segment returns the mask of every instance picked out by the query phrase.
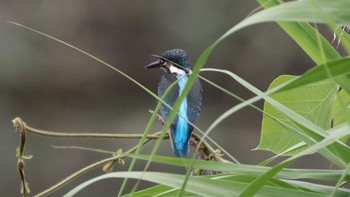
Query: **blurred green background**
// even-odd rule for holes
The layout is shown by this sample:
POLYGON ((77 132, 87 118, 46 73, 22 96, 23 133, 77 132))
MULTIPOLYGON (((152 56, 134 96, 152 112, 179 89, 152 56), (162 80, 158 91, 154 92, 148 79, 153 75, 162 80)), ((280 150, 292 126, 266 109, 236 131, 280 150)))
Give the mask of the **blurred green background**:
MULTIPOLYGON (((145 70, 144 66, 155 59, 150 54, 159 54, 168 49, 181 48, 187 51, 193 64, 202 52, 226 31, 249 15, 259 5, 254 1, 224 0, 212 1, 208 0, 178 1, 143 1, 139 0, 127 1, 46 1, 0 1, 0 58, 1 62, 0 83, 0 114, 1 166, 0 193, 9 196, 19 196, 20 183, 15 154, 19 135, 12 126, 11 120, 18 115, 29 125, 42 129, 71 132, 76 131, 127 133, 143 133, 150 116, 148 110, 156 107, 156 100, 122 76, 92 59, 54 41, 5 22, 14 21, 41 31, 58 38, 89 52, 123 71, 155 92, 161 72, 160 70, 145 70)), ((268 23, 247 28, 231 36, 217 47, 205 66, 226 69, 238 74, 261 90, 265 90, 274 78, 282 74, 291 74, 298 75, 315 65, 293 41, 276 24, 268 23)), ((54 139, 28 135, 26 153, 34 155, 33 159, 26 162, 25 170, 33 195, 64 178, 71 173, 95 161, 109 156, 85 151, 66 149, 53 149, 51 145, 75 145, 114 150, 121 148, 126 151, 138 142, 131 140, 54 139)), ((272 155, 268 152, 251 150, 258 145, 260 134, 261 114, 252 109, 247 108, 232 116, 220 124, 210 135, 215 140, 240 161, 247 164, 256 164, 272 155)), ((204 97, 201 116, 198 125, 201 129, 206 129, 219 115, 239 102, 204 83, 204 97)), ((82 191, 80 196, 112 196, 119 186, 121 180, 104 180, 82 191)), ((227 77, 213 73, 203 73, 204 76, 246 99, 255 96, 227 77)), ((327 168, 331 165, 318 156, 313 156, 292 164, 297 167, 318 167, 327 168)), ((81 177, 51 196, 59 196, 83 181, 102 173, 100 168, 81 177)), ((165 166, 152 165, 150 170, 184 173, 183 169, 165 166)), ((172 152, 167 140, 157 153, 171 156, 172 152)), ((126 159, 126 167, 118 166, 116 170, 125 170, 130 161, 126 159)), ((142 170, 142 161, 135 170, 142 170)), ((157 122, 154 133, 161 128, 157 122)), ((332 34, 328 34, 328 40, 332 40, 332 34)), ((258 102, 257 106, 262 107, 262 102, 258 102)))

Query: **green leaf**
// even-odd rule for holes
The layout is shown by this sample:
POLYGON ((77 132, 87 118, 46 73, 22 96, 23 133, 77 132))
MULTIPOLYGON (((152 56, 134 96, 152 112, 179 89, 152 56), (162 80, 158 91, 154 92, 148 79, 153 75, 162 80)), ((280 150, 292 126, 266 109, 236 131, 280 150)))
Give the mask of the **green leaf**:
MULTIPOLYGON (((328 136, 325 137, 322 141, 315 144, 296 154, 280 163, 269 170, 265 173, 260 176, 255 180, 246 188, 245 189, 240 196, 252 196, 258 192, 262 187, 262 186, 267 184, 273 177, 274 176, 289 164, 298 158, 305 155, 324 148, 340 139, 340 138, 350 134, 348 125, 346 124, 335 128, 331 129, 328 136)), ((349 166, 347 164, 346 169, 344 175, 348 172, 348 168, 349 166)), ((339 152, 338 155, 341 154, 347 154, 347 152, 343 151, 345 152, 339 152)), ((347 147, 345 144, 338 144, 341 146, 347 147)), ((332 193, 333 195, 335 191, 336 192, 337 189, 333 189, 332 193)), ((340 180, 344 177, 342 177, 338 180, 340 180)), ((328 194, 326 195, 330 195, 332 194, 328 194)), ((322 191, 325 192, 325 190, 322 191)))
POLYGON ((327 63, 315 66, 315 67, 309 70, 301 76, 297 78, 276 92, 280 92, 307 85, 312 84, 310 83, 320 82, 332 78, 329 76, 338 77, 348 77, 346 76, 350 71, 350 57, 346 57, 348 58, 339 59, 327 62, 327 63))
POLYGON ((335 190, 335 187, 319 185, 320 184, 315 184, 302 181, 287 180, 286 182, 297 187, 302 188, 307 190, 316 191, 325 194, 329 196, 332 196, 331 194, 334 192, 334 194, 333 196, 340 197, 349 197, 350 191, 350 190, 346 189, 338 188, 335 190))
MULTIPOLYGON (((270 94, 281 88, 284 84, 270 90, 264 93, 237 75, 233 73, 226 70, 216 69, 215 68, 215 72, 223 73, 228 75, 258 96, 256 96, 241 103, 235 106, 228 110, 215 120, 207 130, 206 133, 208 133, 214 128, 223 120, 234 113, 243 108, 250 105, 255 102, 261 99, 264 99, 275 107, 281 112, 298 125, 301 128, 296 128, 289 125, 277 119, 269 114, 265 112, 264 113, 272 118, 296 136, 302 141, 309 145, 314 145, 319 140, 320 140, 328 135, 326 131, 313 123, 307 119, 274 99, 268 96, 270 94), (306 131, 309 135, 305 134, 306 131), (316 139, 312 138, 316 136, 316 139)), ((327 148, 329 147, 318 149, 319 153, 321 154, 332 162, 340 167, 346 168, 348 162, 350 162, 350 151, 349 147, 339 144, 338 140, 334 145, 336 149, 332 150, 332 152, 327 148)))
MULTIPOLYGON (((163 185, 158 185, 141 191, 135 192, 131 194, 125 195, 125 197, 128 196, 138 197, 149 196, 175 196, 178 194, 178 190, 174 189, 174 188, 163 185)), ((285 181, 290 185, 295 186, 307 191, 318 191, 318 192, 326 195, 331 196, 331 195, 335 188, 333 187, 320 185, 318 184, 309 183, 302 181, 285 181)), ((350 191, 346 189, 344 189, 338 188, 335 192, 333 196, 342 197, 348 197, 350 193, 350 191)), ((278 181, 274 181, 274 184, 279 184, 283 185, 286 183, 282 182, 278 183, 278 181)), ((183 196, 191 196, 188 192, 183 196)), ((277 195, 285 195, 284 193, 280 193, 277 195)), ((196 196, 194 195, 192 194, 192 196, 196 196)))
MULTIPOLYGON (((85 187, 97 181, 109 178, 129 178, 140 179, 149 181, 165 185, 179 189, 182 187, 183 181, 187 176, 167 173, 151 172, 115 172, 96 177, 85 182, 68 192, 65 196, 70 196, 74 195, 79 191, 85 187)), ((232 183, 228 181, 214 180, 206 178, 200 177, 190 177, 187 186, 185 187, 185 191, 204 196, 231 196, 238 192, 239 190, 243 189, 244 185, 239 183, 235 186, 232 187, 232 183)))
MULTIPOLYGON (((158 185, 153 187, 152 187, 139 191, 124 195, 124 197, 131 197, 129 196, 136 197, 155 196, 178 196, 179 191, 177 190, 179 189, 173 189, 175 188, 164 185, 158 185)), ((196 195, 189 193, 185 193, 184 196, 196 196, 196 195)))
POLYGON ((303 22, 324 23, 328 23, 343 24, 345 25, 350 23, 350 2, 346 0, 328 1, 330 0, 318 0, 316 4, 314 1, 302 0, 297 1, 293 1, 275 6, 256 13, 246 18, 239 23, 224 34, 217 42, 219 42, 236 31, 245 27, 255 24, 264 22, 279 21, 296 21, 303 22))
POLYGON ((346 122, 350 123, 350 95, 345 92, 346 91, 341 90, 338 94, 334 103, 332 110, 333 121, 333 125, 334 127, 344 123, 346 122))
MULTIPOLYGON (((297 88, 292 90, 278 93, 270 96, 272 98, 279 102, 321 128, 326 129, 330 128, 331 116, 331 109, 335 95, 337 91, 334 82, 328 81, 324 81, 297 88)), ((269 150, 278 154, 299 143, 301 140, 291 133, 283 126, 270 117, 264 114, 262 124, 262 131, 260 143, 257 149, 262 150, 269 150)), ((265 101, 264 106, 264 111, 281 121, 295 128, 299 127, 285 115, 276 109, 269 103, 265 101)), ((277 86, 295 78, 294 76, 284 75, 274 80, 271 84, 268 89, 271 89, 277 86)), ((288 155, 295 153, 296 152, 289 152, 288 155)))
MULTIPOLYGON (((249 165, 230 163, 226 163, 210 161, 198 160, 194 160, 194 161, 187 159, 171 157, 159 156, 154 155, 153 157, 146 155, 129 155, 130 157, 134 157, 138 159, 148 160, 159 163, 183 167, 187 167, 192 162, 193 168, 214 171, 219 171, 223 172, 227 174, 236 175, 242 175, 257 176, 262 174, 268 171, 271 167, 258 166, 254 165, 249 165)), ((295 169, 285 168, 278 173, 274 178, 285 179, 310 179, 328 181, 336 181, 346 172, 346 176, 343 178, 348 181, 350 180, 350 174, 343 170, 335 170, 303 169, 295 169)))
POLYGON ((260 190, 262 186, 267 184, 272 178, 275 175, 284 168, 292 162, 284 162, 286 163, 282 163, 272 168, 265 173, 263 174, 253 181, 252 182, 249 186, 245 188, 239 196, 242 197, 249 197, 254 195, 260 190))
MULTIPOLYGON (((332 108, 333 126, 335 127, 345 123, 350 123, 350 96, 343 90, 341 90, 338 94, 336 98, 332 108)), ((349 140, 350 136, 347 136, 343 138, 342 137, 341 141, 346 142, 349 140)))
MULTIPOLYGON (((316 64, 321 64, 329 60, 341 58, 341 57, 338 53, 328 41, 313 27, 309 23, 305 22, 301 22, 298 20, 300 22, 296 22, 276 21, 281 27, 305 52, 316 64)), ((267 9, 284 3, 282 0, 258 0, 261 6, 267 9)), ((306 3, 308 2, 303 2, 306 3)))
MULTIPOLYGON (((254 177, 240 176, 235 176, 222 174, 222 175, 211 176, 189 177, 183 196, 191 196, 196 195, 212 197, 215 196, 237 196, 245 188, 250 185, 250 182, 255 179, 254 177)), ((115 172, 96 177, 85 182, 76 187, 67 193, 64 197, 72 196, 84 188, 93 183, 102 180, 109 178, 130 178, 146 180, 168 186, 178 190, 182 187, 183 181, 187 177, 183 175, 172 174, 168 173, 150 172, 115 172)), ((324 197, 328 194, 323 194, 316 191, 305 191, 295 187, 287 183, 284 183, 278 180, 271 180, 257 192, 256 196, 263 197, 279 196, 290 197, 296 196, 301 197, 324 197)), ((160 196, 169 196, 166 188, 161 188, 165 195, 158 195, 160 196)), ((148 190, 149 193, 143 193, 143 196, 150 196, 155 191, 148 190)))
MULTIPOLYGON (((313 27, 309 24, 300 20, 295 20, 299 22, 295 22, 277 21, 277 22, 286 32, 317 64, 322 64, 328 61, 335 59, 342 58, 339 54, 329 42, 313 27)), ((342 76, 337 76, 335 79, 340 86, 344 88, 350 95, 350 78, 347 74, 342 76)), ((284 3, 282 0, 257 0, 264 8, 270 8, 284 3)), ((308 2, 305 3, 313 4, 316 9, 320 6, 322 6, 321 1, 316 1, 321 4, 316 4, 316 2, 308 2)), ((334 14, 340 17, 344 13, 339 12, 334 14)), ((332 78, 331 77, 328 72, 328 78, 332 78)), ((325 65, 325 69, 327 70, 327 65, 325 65)), ((345 44, 349 45, 349 41, 345 44)), ((349 7, 345 8, 349 10, 349 7)), ((327 18, 327 15, 324 16, 327 18)), ((350 46, 346 46, 349 48, 350 46)), ((328 21, 331 22, 335 21, 328 21)), ((331 1, 328 2, 331 3, 331 1)))

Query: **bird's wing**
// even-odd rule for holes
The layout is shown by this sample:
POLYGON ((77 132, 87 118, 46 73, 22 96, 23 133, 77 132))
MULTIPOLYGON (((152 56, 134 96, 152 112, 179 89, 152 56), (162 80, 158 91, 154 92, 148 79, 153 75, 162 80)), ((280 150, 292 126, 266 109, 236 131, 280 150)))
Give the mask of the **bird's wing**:
MULTIPOLYGON (((203 92, 201 84, 199 78, 197 78, 192 87, 190 91, 187 96, 188 110, 187 108, 188 117, 189 121, 194 124, 197 122, 201 111, 202 97, 202 92, 203 92)), ((191 127, 190 125, 190 131, 194 130, 193 129, 192 125, 191 127)))
MULTIPOLYGON (((158 96, 161 97, 171 84, 177 80, 176 74, 168 74, 161 77, 160 80, 158 87, 158 96)), ((176 84, 168 94, 164 100, 168 105, 173 106, 176 101, 178 97, 179 92, 179 88, 176 84)), ((164 105, 161 106, 161 111, 162 117, 166 120, 168 117, 171 111, 171 109, 170 109, 164 105)), ((176 117, 173 121, 173 123, 177 122, 177 115, 176 117)), ((171 125, 174 126, 176 125, 171 125)))
MULTIPOLYGON (((188 119, 191 123, 195 124, 198 120, 200 114, 202 101, 202 87, 200 82, 198 78, 197 78, 187 96, 187 107, 188 119)), ((169 75, 162 76, 159 83, 158 88, 158 96, 161 97, 167 89, 173 82, 177 80, 176 74, 167 74, 169 75)), ((169 93, 165 99, 165 102, 171 106, 173 106, 177 99, 179 95, 179 86, 175 85, 171 91, 169 93)), ((168 117, 171 111, 168 107, 162 105, 161 110, 162 117, 166 120, 168 117)), ((177 122, 178 117, 177 115, 173 121, 172 127, 175 127, 175 123, 177 122)), ((194 127, 190 126, 190 131, 192 131, 194 127)))

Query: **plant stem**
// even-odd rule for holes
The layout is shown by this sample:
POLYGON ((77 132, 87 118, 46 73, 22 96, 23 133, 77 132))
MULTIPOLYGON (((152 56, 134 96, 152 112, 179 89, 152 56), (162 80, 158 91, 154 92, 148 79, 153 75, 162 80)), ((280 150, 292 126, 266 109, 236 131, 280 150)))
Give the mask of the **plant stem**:
MULTIPOLYGON (((70 175, 61 181, 47 189, 35 195, 35 197, 38 197, 45 196, 51 193, 67 184, 81 175, 97 167, 107 163, 110 162, 119 160, 124 158, 129 154, 133 153, 137 149, 137 145, 126 152, 120 155, 115 155, 115 156, 104 159, 89 165, 70 175)), ((151 141, 151 139, 147 139, 144 143, 143 145, 144 145, 151 141)))
MULTIPOLYGON (((26 124, 19 116, 12 120, 12 121, 16 129, 20 130, 20 143, 18 149, 18 167, 21 178, 23 194, 25 197, 29 191, 24 175, 24 164, 23 159, 26 158, 24 154, 25 136, 26 132, 34 134, 48 137, 71 138, 115 138, 138 139, 142 138, 143 134, 120 134, 98 133, 71 133, 51 131, 42 130, 31 127, 26 124)), ((83 168, 70 175, 61 181, 45 190, 35 195, 38 197, 47 195, 53 192, 67 184, 81 175, 101 165, 111 162, 119 161, 127 157, 127 155, 133 153, 138 149, 138 145, 121 154, 114 155, 111 157, 98 161, 83 168)), ((200 149, 201 158, 208 158, 213 157, 217 161, 225 163, 231 163, 223 158, 220 154, 205 141, 200 139, 202 138, 198 134, 192 133, 191 145, 194 146, 194 149, 199 152, 200 149)), ((146 139, 142 145, 142 146, 154 139, 159 139, 162 132, 159 132, 146 136, 146 139)), ((170 137, 166 135, 161 139, 167 139, 170 137)))
MULTIPOLYGON (((107 133, 100 133, 80 132, 64 132, 50 131, 38 129, 28 126, 21 118, 17 117, 13 120, 13 122, 15 127, 18 128, 23 128, 27 132, 38 135, 50 137, 71 138, 113 138, 134 139, 138 139, 142 138, 143 134, 127 134, 107 133)), ((154 134, 152 134, 145 137, 148 139, 158 139, 159 137, 158 133, 154 134)), ((165 135, 165 139, 169 138, 165 135)))
POLYGON ((26 133, 25 124, 24 124, 21 122, 16 122, 16 123, 13 121, 15 127, 20 131, 19 142, 19 144, 16 153, 17 159, 18 157, 17 165, 19 172, 21 180, 21 191, 24 197, 28 196, 27 195, 30 191, 25 178, 24 167, 24 158, 25 160, 24 152, 26 137, 26 133))

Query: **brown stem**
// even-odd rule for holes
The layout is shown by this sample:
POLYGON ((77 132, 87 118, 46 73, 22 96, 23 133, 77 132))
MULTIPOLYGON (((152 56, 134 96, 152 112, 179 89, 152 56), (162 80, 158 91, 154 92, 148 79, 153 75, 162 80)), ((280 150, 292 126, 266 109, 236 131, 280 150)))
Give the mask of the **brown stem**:
MULTIPOLYGON (((25 196, 29 193, 29 189, 25 180, 24 169, 24 165, 23 158, 25 158, 24 152, 25 140, 25 135, 27 131, 33 134, 49 137, 76 138, 117 138, 138 139, 142 138, 143 134, 120 134, 98 133, 67 133, 63 132, 47 131, 34 128, 29 126, 20 118, 16 117, 13 121, 14 127, 20 131, 20 141, 18 149, 18 167, 21 178, 22 184, 23 195, 25 196)), ((137 148, 137 145, 123 154, 118 154, 113 156, 89 165, 82 169, 72 174, 63 180, 40 193, 34 196, 45 196, 62 187, 66 184, 83 174, 98 166, 112 162, 119 161, 124 158, 125 158, 127 154, 133 153, 137 148)), ((190 146, 194 148, 199 155, 200 159, 209 160, 212 158, 217 161, 226 163, 230 163, 230 162, 222 158, 222 156, 215 150, 205 141, 200 139, 202 138, 193 132, 190 141, 190 146)), ((158 139, 161 132, 159 132, 154 134, 148 135, 146 141, 143 143, 145 144, 154 139, 158 139)), ((170 135, 166 135, 163 139, 168 139, 170 135)))
MULTIPOLYGON (((23 121, 18 117, 16 117, 13 121, 15 127, 21 129, 19 128, 23 128, 26 132, 29 132, 33 134, 45 136, 50 137, 72 138, 117 138, 136 139, 141 139, 143 135, 144 134, 125 134, 105 133, 99 133, 79 132, 65 132, 49 131, 37 129, 29 126, 23 121)), ((152 134, 145 137, 148 139, 157 139, 159 138, 158 134, 152 134)), ((165 136, 166 139, 169 136, 165 136)))
POLYGON ((21 193, 22 193, 24 197, 28 196, 27 195, 30 191, 25 178, 24 167, 24 159, 23 161, 24 156, 24 152, 26 137, 26 132, 25 123, 18 117, 13 120, 13 122, 14 126, 20 131, 19 144, 18 148, 17 149, 17 154, 18 160, 17 164, 20 176, 21 182, 21 193))
MULTIPOLYGON (((34 197, 40 197, 45 196, 57 190, 75 179, 93 169, 99 166, 106 164, 110 162, 117 161, 125 158, 127 155, 132 153, 136 151, 137 147, 137 145, 126 152, 122 154, 118 155, 114 155, 113 157, 107 158, 91 164, 81 169, 70 175, 61 181, 47 189, 35 195, 34 197)), ((151 141, 151 139, 147 139, 144 143, 143 145, 144 145, 151 141)))

